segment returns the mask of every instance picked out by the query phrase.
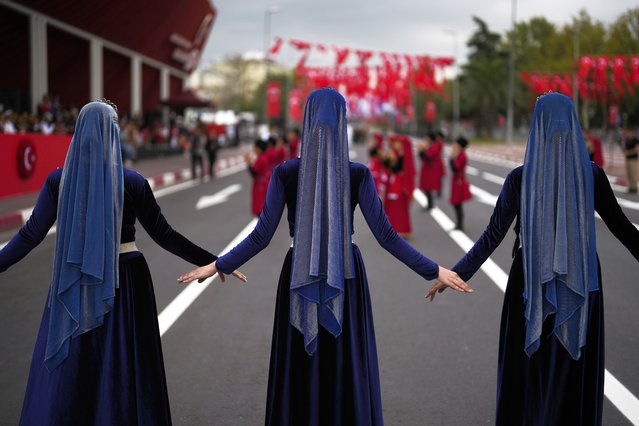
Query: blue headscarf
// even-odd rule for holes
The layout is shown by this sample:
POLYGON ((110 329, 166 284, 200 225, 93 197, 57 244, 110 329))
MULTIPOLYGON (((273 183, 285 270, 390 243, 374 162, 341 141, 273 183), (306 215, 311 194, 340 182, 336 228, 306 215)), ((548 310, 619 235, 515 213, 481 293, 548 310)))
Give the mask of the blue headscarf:
POLYGON ((57 230, 53 274, 50 297, 50 319, 44 363, 50 372, 60 365, 68 355, 70 340, 103 324, 105 314, 113 309, 115 290, 118 286, 118 260, 122 215, 123 193, 123 175, 117 114, 111 106, 100 102, 92 102, 83 107, 79 114, 75 131, 66 158, 60 184, 57 214, 57 230))
POLYGON ((539 348, 543 322, 548 315, 554 314, 554 334, 574 359, 579 359, 581 350, 586 343, 588 312, 588 293, 599 289, 594 217, 594 187, 592 170, 583 135, 571 100, 567 96, 552 93, 539 98, 535 108, 523 166, 521 205, 521 234, 525 280, 524 293, 526 327, 525 350, 529 357, 539 348))
POLYGON ((319 89, 310 94, 305 107, 300 160, 290 293, 290 323, 304 335, 304 345, 308 354, 313 354, 317 347, 317 338, 320 325, 337 337, 342 332, 344 296, 344 280, 355 278, 353 263, 349 152, 346 123, 346 106, 344 98, 336 91, 331 89, 319 89))

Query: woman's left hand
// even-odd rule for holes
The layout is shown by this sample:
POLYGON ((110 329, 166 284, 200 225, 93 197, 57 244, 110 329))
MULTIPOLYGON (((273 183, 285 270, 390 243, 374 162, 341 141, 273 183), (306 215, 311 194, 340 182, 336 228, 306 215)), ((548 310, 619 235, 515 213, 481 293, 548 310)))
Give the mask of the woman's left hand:
POLYGON ((425 298, 430 299, 431 303, 433 301, 436 294, 445 291, 448 286, 442 283, 441 281, 437 280, 425 296, 425 298))

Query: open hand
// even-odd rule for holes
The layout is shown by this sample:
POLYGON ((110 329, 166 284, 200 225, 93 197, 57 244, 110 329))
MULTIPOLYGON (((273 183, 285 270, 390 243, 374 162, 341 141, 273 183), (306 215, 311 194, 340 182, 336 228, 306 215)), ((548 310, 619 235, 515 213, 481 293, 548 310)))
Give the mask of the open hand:
POLYGON ((454 272, 440 266, 438 279, 425 296, 425 298, 430 298, 431 302, 437 293, 441 293, 448 287, 460 292, 469 293, 473 292, 473 289, 469 286, 454 272))
MULTIPOLYGON (((181 283, 188 283, 197 279, 199 283, 203 282, 207 278, 212 276, 217 273, 219 275, 222 282, 225 282, 225 274, 217 270, 216 266, 216 262, 197 268, 185 274, 180 276, 177 280, 181 283)), ((247 277, 241 272, 236 270, 231 274, 243 282, 247 282, 247 277)))

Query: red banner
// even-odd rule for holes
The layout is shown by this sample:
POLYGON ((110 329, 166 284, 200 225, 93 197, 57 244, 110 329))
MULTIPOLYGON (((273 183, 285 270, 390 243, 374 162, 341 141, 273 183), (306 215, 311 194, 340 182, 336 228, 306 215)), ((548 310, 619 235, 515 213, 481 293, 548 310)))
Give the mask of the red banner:
POLYGON ((289 95, 289 103, 288 101, 289 108, 289 112, 291 120, 299 122, 302 120, 302 92, 298 89, 292 89, 289 95))
POLYGON ((14 134, 13 134, 0 134, 0 182, 0 198, 9 197, 39 191, 49 173, 59 167, 63 166, 71 139, 69 135, 14 134))
POLYGON ((268 118, 280 118, 281 113, 280 108, 281 88, 281 84, 278 82, 272 82, 267 84, 266 103, 266 114, 268 118))

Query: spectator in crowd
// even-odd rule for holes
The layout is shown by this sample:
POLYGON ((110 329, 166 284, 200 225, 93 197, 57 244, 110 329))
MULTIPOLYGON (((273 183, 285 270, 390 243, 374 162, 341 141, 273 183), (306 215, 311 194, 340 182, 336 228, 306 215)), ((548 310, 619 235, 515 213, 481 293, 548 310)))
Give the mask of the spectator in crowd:
POLYGON ((207 141, 207 137, 202 131, 201 126, 198 124, 193 130, 190 140, 192 180, 197 178, 197 166, 199 166, 200 174, 200 178, 204 178, 204 158, 207 141))
POLYGON ((55 129, 55 123, 53 123, 53 116, 51 112, 47 112, 43 114, 42 119, 38 125, 38 128, 41 133, 45 135, 49 135, 53 133, 55 129))

